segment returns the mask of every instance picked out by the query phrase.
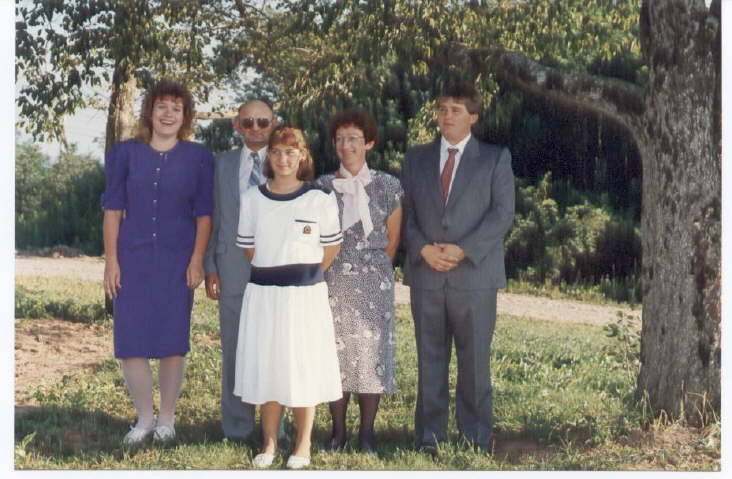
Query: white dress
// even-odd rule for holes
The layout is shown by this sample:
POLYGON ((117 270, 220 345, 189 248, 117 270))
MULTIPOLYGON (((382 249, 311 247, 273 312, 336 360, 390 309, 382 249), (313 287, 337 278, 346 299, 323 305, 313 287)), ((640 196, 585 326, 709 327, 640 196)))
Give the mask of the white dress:
POLYGON ((323 258, 323 247, 342 243, 337 199, 333 193, 306 182, 297 192, 283 195, 272 193, 265 185, 247 190, 241 197, 237 245, 243 248, 255 248, 252 264, 252 275, 244 293, 238 337, 234 392, 244 403, 257 404, 274 401, 289 407, 306 407, 342 398, 342 389, 332 316, 329 305, 327 288, 320 265, 323 258))

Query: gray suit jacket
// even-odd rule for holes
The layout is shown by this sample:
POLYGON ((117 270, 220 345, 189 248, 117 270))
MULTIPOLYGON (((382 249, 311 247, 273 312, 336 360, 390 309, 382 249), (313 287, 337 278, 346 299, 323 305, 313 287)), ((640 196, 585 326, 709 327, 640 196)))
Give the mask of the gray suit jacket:
POLYGON ((218 272, 221 283, 221 296, 241 296, 249 279, 250 271, 250 264, 243 249, 237 247, 235 243, 238 225, 240 205, 239 175, 241 148, 220 154, 216 159, 215 168, 214 191, 214 207, 213 230, 206 254, 204 265, 206 274, 218 272))
POLYGON ((440 138, 436 142, 417 146, 407 151, 403 165, 402 184, 405 192, 404 205, 406 220, 404 235, 407 253, 405 261, 405 283, 413 287, 425 289, 443 288, 445 284, 456 289, 491 289, 506 287, 503 240, 513 221, 515 199, 514 178, 511 167, 511 156, 508 149, 480 142, 473 138, 469 140, 461 157, 453 182, 447 204, 443 204, 439 178, 440 138), (466 257, 455 269, 445 273, 435 271, 421 258, 420 251, 425 245, 434 242, 456 243, 463 249, 466 257))

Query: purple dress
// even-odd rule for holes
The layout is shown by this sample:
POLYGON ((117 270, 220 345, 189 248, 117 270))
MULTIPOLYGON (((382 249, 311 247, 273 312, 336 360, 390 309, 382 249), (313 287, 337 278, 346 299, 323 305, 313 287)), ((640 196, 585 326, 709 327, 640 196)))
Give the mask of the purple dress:
POLYGON ((196 217, 213 215, 213 156, 205 146, 181 140, 168 152, 158 152, 146 144, 132 140, 113 145, 105 158, 106 188, 102 200, 104 210, 125 210, 118 237, 118 257, 121 273, 121 287, 114 302, 114 348, 116 358, 160 358, 175 355, 185 355, 189 350, 190 319, 193 297, 192 291, 186 286, 186 271, 193 251, 196 229, 196 217))

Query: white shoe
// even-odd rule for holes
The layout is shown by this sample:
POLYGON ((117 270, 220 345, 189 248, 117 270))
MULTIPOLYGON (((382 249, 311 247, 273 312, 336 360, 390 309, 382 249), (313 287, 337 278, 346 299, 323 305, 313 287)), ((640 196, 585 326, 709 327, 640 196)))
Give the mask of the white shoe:
POLYGON ((303 457, 291 455, 288 459, 286 466, 289 469, 301 469, 310 465, 310 457, 303 457))
POLYGON ((268 453, 260 453, 253 458, 252 463, 255 468, 261 469, 270 467, 272 465, 275 455, 268 453))
POLYGON ((128 446, 137 445, 143 442, 148 438, 155 428, 154 424, 149 428, 131 427, 129 432, 124 436, 121 442, 122 446, 128 446))
POLYGON ((173 426, 163 425, 158 425, 154 430, 153 439, 154 441, 165 442, 171 441, 175 439, 175 430, 173 426))

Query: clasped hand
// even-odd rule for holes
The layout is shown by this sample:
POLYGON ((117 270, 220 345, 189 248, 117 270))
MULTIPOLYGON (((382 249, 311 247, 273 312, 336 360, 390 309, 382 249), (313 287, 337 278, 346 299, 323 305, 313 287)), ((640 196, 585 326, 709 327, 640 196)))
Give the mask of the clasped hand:
POLYGON ((421 255, 427 264, 433 269, 439 272, 447 272, 455 268, 465 257, 464 252, 460 247, 455 244, 449 243, 432 243, 424 246, 421 251, 421 255))
POLYGON ((208 297, 213 300, 218 300, 220 297, 220 279, 219 274, 215 272, 210 274, 206 275, 205 279, 205 283, 206 293, 208 297))

